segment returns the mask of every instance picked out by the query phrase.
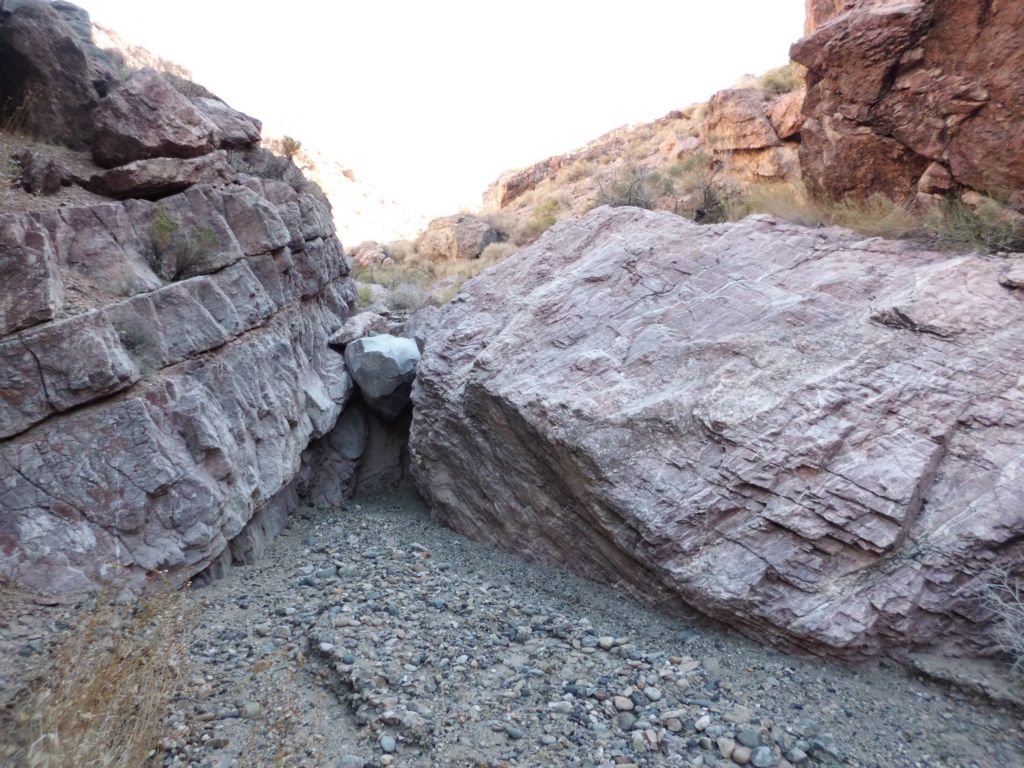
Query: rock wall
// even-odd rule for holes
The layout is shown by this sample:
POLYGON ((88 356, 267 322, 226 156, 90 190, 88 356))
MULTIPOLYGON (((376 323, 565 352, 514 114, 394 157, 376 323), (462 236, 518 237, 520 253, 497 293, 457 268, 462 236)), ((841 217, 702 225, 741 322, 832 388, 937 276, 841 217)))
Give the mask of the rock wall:
POLYGON ((74 168, 56 173, 57 186, 81 186, 113 201, 79 190, 93 204, 54 204, 36 196, 11 197, 13 211, 0 218, 0 456, 0 576, 30 589, 54 593, 123 586, 138 589, 157 571, 180 581, 255 557, 284 524, 304 493, 350 490, 360 457, 331 452, 346 440, 331 433, 354 388, 343 359, 326 344, 347 318, 356 295, 327 204, 291 163, 258 147, 261 124, 198 88, 197 95, 150 69, 129 74, 123 81, 92 57, 87 14, 68 4, 26 0, 0 13, 0 101, 42 87, 46 97, 23 104, 28 159, 42 168, 69 161, 74 168), (44 124, 66 148, 31 143, 44 124), (313 468, 325 466, 333 473, 330 483, 314 481, 313 468))
POLYGON ((188 577, 209 565, 258 510, 293 480, 307 442, 331 429, 352 388, 341 357, 327 348, 327 339, 345 320, 353 292, 339 244, 332 236, 329 213, 313 198, 305 199, 285 184, 251 178, 245 186, 197 187, 159 203, 139 201, 0 216, 0 262, 8 281, 0 300, 0 477, 0 573, 26 586, 49 591, 66 591, 96 586, 121 574, 170 569, 188 577), (183 239, 180 250, 162 248, 160 221, 183 239), (290 232, 279 214, 304 205, 307 212, 290 232), (213 232, 200 242, 188 240, 197 232, 213 232))
MULTIPOLYGON (((1024 205, 1024 134, 1019 119, 1024 110, 1024 47, 1020 43, 1020 31, 1024 26, 1024 4, 1013 2, 976 2, 961 0, 848 0, 838 14, 828 11, 815 24, 833 16, 792 47, 790 57, 809 68, 800 158, 805 181, 814 193, 831 199, 864 198, 879 191, 898 201, 945 189, 935 187, 935 178, 945 177, 944 188, 962 186, 1002 197, 1016 197, 1015 205, 1024 205)), ((810 10, 829 3, 808 2, 810 10)))
POLYGON ((842 229, 811 230, 755 216, 736 224, 700 227, 669 213, 601 208, 581 220, 557 225, 536 244, 476 278, 444 309, 423 354, 413 395, 415 406, 410 448, 413 478, 439 520, 469 536, 516 552, 531 560, 562 563, 573 571, 667 605, 681 601, 775 646, 853 659, 917 651, 970 656, 991 651, 986 613, 975 592, 978 581, 994 565, 1024 563, 1024 399, 1018 361, 1024 358, 1021 261, 922 252, 910 243, 863 240, 842 229))

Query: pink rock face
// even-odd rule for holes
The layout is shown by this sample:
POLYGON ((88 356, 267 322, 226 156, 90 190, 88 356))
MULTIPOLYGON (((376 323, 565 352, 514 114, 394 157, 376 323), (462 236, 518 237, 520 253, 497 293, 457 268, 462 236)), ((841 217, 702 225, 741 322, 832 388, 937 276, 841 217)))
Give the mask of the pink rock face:
POLYGON ((251 177, 246 185, 200 186, 156 203, 137 201, 0 216, 0 257, 8 282, 0 298, 0 502, 0 575, 30 589, 56 593, 142 583, 154 571, 168 571, 179 581, 234 559, 250 558, 282 524, 297 497, 302 455, 311 441, 330 432, 352 389, 342 358, 326 345, 345 320, 355 292, 327 210, 312 197, 251 177), (70 295, 62 319, 54 319, 54 296, 70 295), (283 223, 282 214, 293 220, 294 233, 283 223))
POLYGON ((414 479, 438 519, 473 538, 512 550, 533 561, 553 562, 666 605, 681 601, 776 646, 854 659, 923 650, 956 656, 990 652, 986 614, 975 594, 978 578, 994 565, 1024 561, 1024 399, 1017 360, 1024 359, 1024 297, 1003 261, 920 251, 910 244, 862 239, 842 229, 811 230, 755 216, 737 224, 701 227, 670 214, 602 207, 581 220, 557 225, 536 244, 476 278, 443 311, 423 354, 414 391, 411 461, 414 479))
POLYGON ((87 185, 92 191, 105 196, 119 199, 138 198, 154 200, 169 196, 201 183, 226 183, 234 175, 227 166, 226 152, 220 151, 192 159, 158 158, 136 161, 93 175, 87 185))
POLYGON ((93 116, 93 156, 97 163, 107 168, 124 165, 135 161, 161 157, 192 158, 209 153, 217 146, 218 126, 154 70, 145 69, 134 73, 101 101, 93 116))
POLYGON ((982 191, 1002 194, 1024 188, 1024 134, 1018 117, 1024 112, 1024 46, 1020 46, 1020 31, 1024 26, 1024 3, 979 3, 963 0, 849 0, 840 12, 792 47, 791 57, 808 67, 808 90, 803 113, 808 119, 801 136, 801 161, 805 179, 812 191, 829 198, 864 198, 878 191, 898 200, 914 196, 921 175, 935 162, 947 167, 956 183, 982 191))

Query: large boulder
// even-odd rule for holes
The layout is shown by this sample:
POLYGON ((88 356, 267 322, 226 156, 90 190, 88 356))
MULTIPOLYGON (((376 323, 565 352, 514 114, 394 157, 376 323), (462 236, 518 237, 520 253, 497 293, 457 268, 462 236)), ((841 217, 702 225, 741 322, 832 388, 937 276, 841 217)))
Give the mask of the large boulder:
POLYGON ((1024 111, 1024 46, 1020 45, 1020 31, 1024 26, 1024 3, 979 3, 968 0, 849 0, 838 14, 825 7, 824 18, 831 18, 793 46, 790 56, 808 68, 808 89, 803 111, 807 119, 801 132, 801 164, 807 185, 817 195, 833 199, 862 198, 881 192, 897 200, 915 196, 920 177, 934 162, 947 166, 955 183, 993 194, 1024 189, 1024 131, 1018 118, 1024 111))
POLYGON ((557 225, 537 243, 471 281, 439 317, 417 372, 410 448, 413 477, 438 519, 469 536, 621 587, 667 606, 683 602, 775 646, 855 659, 915 650, 966 656, 991 652, 990 619, 976 589, 993 567, 1024 563, 1024 398, 1018 362, 1024 358, 1024 299, 1004 260, 927 252, 910 243, 867 240, 840 229, 812 230, 757 216, 736 224, 702 227, 668 213, 602 208, 580 220, 557 225))
POLYGON ((484 220, 464 213, 432 220, 417 242, 417 251, 421 257, 434 260, 471 259, 478 258, 486 247, 499 239, 498 233, 484 220))
POLYGON ((217 144, 224 149, 247 149, 259 144, 261 138, 262 122, 256 119, 232 108, 218 98, 200 96, 193 99, 193 103, 217 128, 217 144))
POLYGON ((345 362, 351 375, 358 386, 364 401, 374 411, 387 420, 395 420, 409 405, 412 385, 420 358, 420 352, 414 340, 383 334, 358 338, 345 346, 344 355, 345 362))
POLYGON ((136 161, 95 174, 87 182, 88 188, 102 195, 118 199, 137 198, 155 200, 175 194, 197 184, 208 183, 227 183, 234 175, 227 162, 227 153, 221 150, 211 154, 184 160, 173 158, 155 158, 136 161))
POLYGON ((13 125, 21 131, 78 149, 86 148, 91 134, 91 117, 99 98, 93 82, 94 72, 80 38, 50 3, 38 0, 17 3, 12 10, 0 10, 0 123, 13 125))
POLYGON ((145 69, 136 72, 103 99, 93 115, 93 156, 97 163, 107 168, 123 165, 134 161, 160 157, 191 158, 209 153, 216 147, 219 135, 217 125, 155 70, 145 69))
POLYGON ((757 88, 740 88, 718 92, 710 99, 707 118, 700 129, 706 143, 711 149, 728 151, 743 150, 757 150, 778 146, 781 142, 769 118, 769 106, 764 92, 757 88))

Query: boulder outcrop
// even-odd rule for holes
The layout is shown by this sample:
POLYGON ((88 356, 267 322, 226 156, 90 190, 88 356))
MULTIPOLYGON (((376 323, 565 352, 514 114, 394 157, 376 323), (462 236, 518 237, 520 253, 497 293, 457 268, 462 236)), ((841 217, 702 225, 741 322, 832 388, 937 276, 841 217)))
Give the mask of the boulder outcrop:
POLYGON ((1008 260, 927 252, 907 243, 863 239, 842 229, 811 230, 756 216, 735 224, 700 227, 669 213, 600 208, 581 220, 557 225, 535 244, 471 281, 439 315, 417 373, 410 449, 413 478, 438 519, 472 538, 513 550, 531 560, 561 563, 576 572, 670 606, 679 601, 776 646, 853 659, 917 651, 970 656, 991 651, 987 613, 975 590, 992 567, 1024 562, 1024 398, 1017 361, 1024 358, 1024 295, 1008 260))
POLYGON ((141 160, 161 157, 192 158, 211 152, 219 143, 218 125, 153 69, 144 69, 135 73, 109 93, 100 103, 93 116, 93 156, 99 165, 110 168, 141 160))
POLYGON ((93 83, 95 72, 79 37, 50 3, 42 0, 20 2, 11 10, 0 9, 0 120, 15 125, 19 130, 79 149, 87 147, 91 131, 91 116, 100 98, 93 83))
POLYGON ((486 221, 478 217, 466 214, 458 214, 432 220, 417 242, 416 249, 422 258, 437 260, 468 259, 478 258, 486 246, 498 240, 498 234, 486 221))
POLYGON ((364 401, 372 410, 386 420, 395 420, 409 405, 412 384, 416 375, 416 368, 420 358, 419 348, 413 339, 382 334, 358 338, 345 346, 344 357, 346 365, 357 385, 364 401))
POLYGON ((837 13, 830 2, 809 2, 809 10, 823 15, 808 26, 814 30, 791 48, 791 57, 808 68, 800 158, 805 180, 812 192, 830 199, 863 198, 878 192, 898 200, 914 198, 920 178, 934 162, 946 167, 957 185, 999 195, 1024 189, 1024 134, 1018 117, 1024 112, 1024 48, 1020 44, 1020 31, 1024 26, 1024 6, 1020 3, 978 3, 965 0, 849 0, 837 13))
POLYGON ((355 290, 329 208, 293 164, 256 148, 261 124, 207 94, 190 98, 154 70, 141 70, 119 83, 112 67, 92 63, 88 14, 69 4, 26 1, 0 13, 0 93, 6 105, 21 89, 44 89, 20 113, 34 134, 41 119, 55 139, 114 168, 101 171, 81 152, 58 150, 71 169, 66 171, 41 150, 21 154, 22 184, 41 194, 74 183, 113 200, 84 205, 89 194, 46 207, 45 201, 0 215, 0 513, 0 578, 32 590, 59 594, 107 587, 141 589, 152 575, 165 572, 177 583, 257 556, 306 494, 312 499, 327 486, 313 475, 317 467, 330 467, 332 489, 351 489, 358 466, 358 420, 346 419, 338 436, 332 430, 354 390, 342 357, 327 346, 354 306, 355 290))

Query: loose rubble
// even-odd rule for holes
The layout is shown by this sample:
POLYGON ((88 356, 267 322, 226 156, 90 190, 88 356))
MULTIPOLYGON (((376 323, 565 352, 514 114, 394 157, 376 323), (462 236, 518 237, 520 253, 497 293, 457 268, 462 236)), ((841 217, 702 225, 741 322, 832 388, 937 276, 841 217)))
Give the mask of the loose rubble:
POLYGON ((908 677, 898 668, 855 669, 787 656, 686 616, 671 618, 625 600, 610 590, 551 569, 536 568, 432 524, 417 496, 405 492, 388 497, 358 501, 341 510, 313 510, 273 544, 268 558, 193 593, 203 610, 191 643, 190 695, 181 697, 169 719, 178 734, 166 742, 165 766, 271 765, 275 755, 287 755, 284 765, 353 768, 357 766, 766 766, 989 767, 1020 765, 1022 723, 1014 715, 908 677))

